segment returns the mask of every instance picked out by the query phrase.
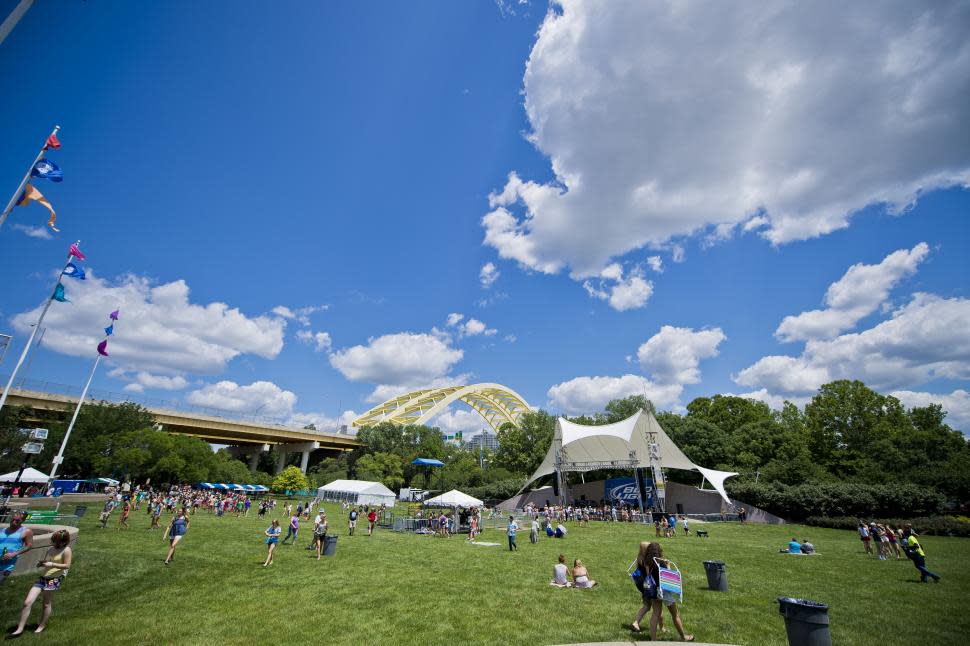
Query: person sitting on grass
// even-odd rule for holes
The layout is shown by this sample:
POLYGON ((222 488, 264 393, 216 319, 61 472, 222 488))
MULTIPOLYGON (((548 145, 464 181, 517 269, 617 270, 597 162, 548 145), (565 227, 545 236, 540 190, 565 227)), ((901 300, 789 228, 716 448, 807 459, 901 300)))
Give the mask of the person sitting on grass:
POLYGON ((574 585, 577 588, 589 589, 596 586, 597 582, 589 579, 588 571, 580 559, 575 559, 572 574, 574 585))
POLYGON ((809 539, 803 539, 803 541, 801 544, 801 553, 806 554, 814 554, 815 550, 814 545, 807 540, 809 539))
POLYGON ((801 545, 797 539, 793 537, 786 548, 783 548, 778 552, 783 553, 802 554, 801 545))
POLYGON ((565 526, 561 524, 558 524, 554 533, 555 538, 564 538, 567 533, 567 530, 565 526))
POLYGON ((571 585, 568 579, 569 571, 565 563, 567 558, 562 554, 559 554, 558 561, 553 568, 553 578, 549 585, 556 587, 563 588, 570 587, 571 585))

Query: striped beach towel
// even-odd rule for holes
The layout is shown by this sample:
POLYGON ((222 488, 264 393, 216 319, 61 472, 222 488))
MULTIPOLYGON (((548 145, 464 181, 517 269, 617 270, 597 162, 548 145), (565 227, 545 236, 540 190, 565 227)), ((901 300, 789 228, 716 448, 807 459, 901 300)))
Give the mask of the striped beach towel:
POLYGON ((672 601, 676 596, 680 602, 683 602, 683 590, 681 573, 675 564, 671 561, 660 559, 654 559, 659 569, 659 591, 665 600, 672 601))

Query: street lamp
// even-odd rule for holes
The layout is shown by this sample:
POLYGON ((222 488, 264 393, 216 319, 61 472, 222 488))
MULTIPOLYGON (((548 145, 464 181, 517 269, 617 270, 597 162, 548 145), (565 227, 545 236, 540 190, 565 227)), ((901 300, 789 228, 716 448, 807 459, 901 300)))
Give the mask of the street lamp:
POLYGON ((20 432, 28 435, 28 441, 22 445, 22 451, 24 454, 24 459, 15 479, 10 488, 2 506, 0 513, 6 513, 13 491, 19 484, 24 471, 28 465, 30 456, 41 453, 44 446, 43 441, 47 439, 49 431, 45 428, 35 428, 33 429, 19 429, 20 432))

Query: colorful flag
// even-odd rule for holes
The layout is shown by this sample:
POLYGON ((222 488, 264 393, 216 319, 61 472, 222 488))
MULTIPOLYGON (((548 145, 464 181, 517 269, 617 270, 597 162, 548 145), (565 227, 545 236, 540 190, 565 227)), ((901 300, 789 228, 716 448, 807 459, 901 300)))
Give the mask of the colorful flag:
POLYGON ((106 339, 98 344, 97 349, 98 353, 103 356, 110 356, 106 351, 107 343, 106 339))
POLYGON ((17 202, 18 206, 24 206, 30 202, 35 201, 47 208, 51 214, 49 219, 48 224, 54 231, 59 231, 54 224, 56 220, 56 214, 50 202, 35 188, 31 185, 27 184, 23 192, 17 202))
POLYGON ((86 280, 86 275, 82 268, 77 266, 72 263, 69 263, 64 270, 63 275, 82 280, 86 280))
POLYGON ((65 291, 64 286, 59 282, 56 287, 54 292, 53 299, 60 302, 71 302, 65 298, 65 291))
POLYGON ((119 317, 119 310, 115 310, 109 314, 109 318, 113 321, 117 321, 119 317))
POLYGON ((106 336, 111 336, 113 333, 113 324, 110 325, 104 329, 106 336))
POLYGON ((48 159, 41 159, 35 163, 30 176, 46 179, 55 182, 61 182, 63 179, 63 172, 58 166, 48 159))
POLYGON ((49 137, 45 145, 45 149, 51 149, 49 148, 58 149, 62 146, 61 145, 54 132, 49 137))
POLYGON ((76 258, 81 261, 86 261, 86 256, 79 250, 78 246, 79 242, 75 242, 69 246, 69 255, 76 258))

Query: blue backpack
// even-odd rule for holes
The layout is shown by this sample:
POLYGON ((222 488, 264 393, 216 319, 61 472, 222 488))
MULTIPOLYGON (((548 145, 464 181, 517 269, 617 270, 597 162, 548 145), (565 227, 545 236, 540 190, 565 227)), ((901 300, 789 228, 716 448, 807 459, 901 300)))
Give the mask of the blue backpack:
POLYGON ((656 598, 657 586, 656 582, 652 576, 647 573, 643 573, 638 566, 630 575, 633 580, 635 587, 648 598, 656 598))

